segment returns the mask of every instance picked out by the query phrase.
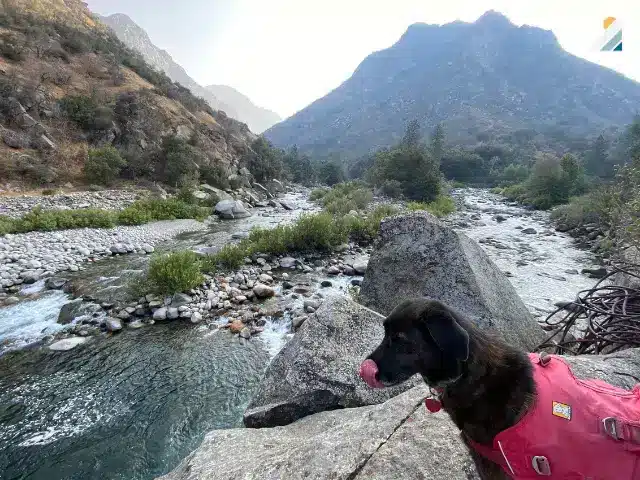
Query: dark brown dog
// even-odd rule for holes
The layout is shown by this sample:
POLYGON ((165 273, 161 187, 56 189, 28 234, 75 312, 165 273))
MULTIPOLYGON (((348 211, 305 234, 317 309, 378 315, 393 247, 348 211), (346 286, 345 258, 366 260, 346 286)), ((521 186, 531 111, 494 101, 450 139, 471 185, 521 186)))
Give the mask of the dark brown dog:
MULTIPOLYGON (((461 431, 463 440, 469 446, 467 439, 483 444, 490 445, 497 434, 517 423, 535 399, 535 386, 532 374, 532 366, 525 353, 478 329, 460 314, 439 302, 425 299, 416 299, 403 302, 394 309, 384 322, 385 336, 380 346, 367 358, 375 362, 376 370, 368 382, 380 386, 391 386, 405 381, 415 374, 420 374, 429 387, 440 389, 442 406, 461 431)), ((508 478, 497 464, 485 459, 470 448, 480 476, 484 479, 504 479, 508 478)))

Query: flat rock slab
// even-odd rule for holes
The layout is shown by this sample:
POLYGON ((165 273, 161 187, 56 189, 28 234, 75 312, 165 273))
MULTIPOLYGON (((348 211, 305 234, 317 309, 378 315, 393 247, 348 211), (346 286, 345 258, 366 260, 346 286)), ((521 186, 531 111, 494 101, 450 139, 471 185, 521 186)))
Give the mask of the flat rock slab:
POLYGON ((445 414, 425 415, 422 402, 427 389, 420 385, 380 405, 324 412, 303 419, 284 427, 257 429, 237 429, 213 431, 206 436, 201 446, 190 455, 172 472, 161 478, 165 480, 222 480, 251 479, 306 480, 323 479, 341 480, 366 479, 407 479, 444 478, 456 480, 466 480, 476 478, 468 475, 472 462, 461 441, 455 427, 445 414), (245 452, 248 456, 241 462, 233 452, 245 452), (406 440, 420 442, 406 447, 406 453, 401 453, 406 440), (399 457, 404 457, 400 463, 393 465, 399 457))

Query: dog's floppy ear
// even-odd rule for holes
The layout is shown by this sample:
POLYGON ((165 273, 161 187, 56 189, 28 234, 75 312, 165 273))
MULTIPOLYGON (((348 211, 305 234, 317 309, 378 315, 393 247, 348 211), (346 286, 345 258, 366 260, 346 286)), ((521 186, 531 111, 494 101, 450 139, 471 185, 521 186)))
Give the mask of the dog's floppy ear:
POLYGON ((423 318, 427 329, 433 339, 440 349, 453 355, 457 360, 466 361, 469 355, 469 334, 456 320, 450 311, 446 307, 433 309, 428 308, 423 314, 423 318))

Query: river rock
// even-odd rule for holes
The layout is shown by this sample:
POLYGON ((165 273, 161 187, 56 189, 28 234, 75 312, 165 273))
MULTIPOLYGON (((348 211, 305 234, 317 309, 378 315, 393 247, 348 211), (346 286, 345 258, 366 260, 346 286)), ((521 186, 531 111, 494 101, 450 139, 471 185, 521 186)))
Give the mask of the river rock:
POLYGON ((284 427, 256 429, 241 429, 215 430, 207 434, 202 444, 173 471, 159 480, 233 480, 237 479, 320 480, 352 480, 429 479, 474 480, 478 478, 470 456, 462 443, 454 425, 444 413, 427 414, 422 402, 427 390, 422 385, 379 405, 322 412, 303 419, 284 427), (240 461, 228 452, 250 452, 252 461, 240 461))
POLYGON ((70 324, 72 321, 82 313, 82 302, 77 300, 63 305, 58 315, 57 323, 64 325, 70 324))
POLYGON ((422 379, 416 377, 407 383, 389 389, 375 390, 365 385, 358 376, 358 369, 361 362, 380 342, 384 335, 382 316, 344 296, 334 296, 328 298, 313 316, 307 319, 297 333, 271 362, 259 386, 244 415, 244 424, 252 428, 285 425, 305 416, 322 411, 345 407, 352 407, 380 403, 410 388, 422 379))
POLYGON ((291 257, 285 257, 281 259, 279 263, 281 268, 295 268, 296 266, 296 259, 291 257))
POLYGON ((249 339, 251 336, 251 331, 248 327, 244 327, 239 333, 239 336, 245 339, 249 339))
POLYGON ((591 268, 582 269, 581 273, 584 274, 588 275, 593 278, 602 278, 607 275, 607 269, 603 267, 601 268, 597 268, 589 269, 591 268))
POLYGON ((337 266, 333 265, 329 267, 328 267, 326 271, 328 275, 338 275, 340 272, 339 268, 337 266))
POLYGON ((55 351, 67 351, 72 349, 86 342, 88 338, 82 337, 72 337, 63 339, 53 343, 53 344, 49 345, 48 349, 55 351))
POLYGON ((171 320, 179 318, 180 313, 177 307, 169 307, 167 310, 167 319, 171 319, 171 320))
MULTIPOLYGON (((163 307, 161 307, 154 311, 153 316, 152 315, 153 320, 159 321, 166 320, 167 318, 167 308, 163 307)), ((176 308, 176 312, 177 314, 177 310, 176 308)))
POLYGON ((219 215, 221 218, 228 219, 238 219, 245 218, 251 216, 251 213, 247 211, 243 203, 239 200, 222 200, 216 204, 215 209, 215 213, 219 215))
POLYGON ((354 262, 352 266, 354 271, 359 275, 364 275, 367 269, 368 264, 368 260, 366 259, 359 259, 354 262))
POLYGON ((68 281, 67 279, 60 277, 49 277, 45 282, 45 284, 46 288, 51 289, 61 289, 68 281))
POLYGON ((179 308, 186 305, 190 304, 193 301, 191 297, 185 294, 181 293, 175 293, 172 298, 171 303, 170 305, 175 308, 179 308))
POLYGON ((308 316, 304 315, 303 316, 299 316, 292 319, 292 326, 295 330, 299 329, 308 318, 308 316))
POLYGON ((280 205, 286 210, 290 211, 295 210, 295 207, 291 202, 283 200, 280 200, 280 205))
POLYGON ((457 309, 474 321, 480 328, 498 331, 506 341, 529 352, 544 340, 545 335, 505 276, 477 244, 463 233, 457 232, 443 224, 428 212, 415 212, 407 215, 392 217, 381 222, 380 233, 369 262, 360 293, 361 300, 365 305, 387 315, 397 304, 408 298, 424 296, 441 301, 457 309))
POLYGON ((534 228, 530 228, 530 227, 522 230, 522 233, 525 234, 537 234, 537 232, 534 228))
POLYGON ((190 322, 194 324, 200 323, 202 320, 202 314, 198 312, 193 312, 190 318, 190 322))
POLYGON ((105 326, 108 332, 117 332, 121 331, 123 327, 122 324, 121 320, 120 320, 116 318, 108 317, 105 321, 105 326))
POLYGON ((275 291, 273 288, 263 284, 259 283, 252 288, 254 294, 259 298, 266 298, 271 297, 275 295, 275 291))
POLYGON ((245 326, 243 322, 239 320, 234 320, 234 321, 230 323, 229 328, 230 332, 235 334, 239 334, 243 329, 245 326))

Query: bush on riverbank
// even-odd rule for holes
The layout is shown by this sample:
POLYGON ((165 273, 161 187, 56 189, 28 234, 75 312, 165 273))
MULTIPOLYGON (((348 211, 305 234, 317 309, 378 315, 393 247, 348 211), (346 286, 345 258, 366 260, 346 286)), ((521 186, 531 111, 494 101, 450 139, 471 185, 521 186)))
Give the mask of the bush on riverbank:
POLYGON ((25 233, 33 231, 51 231, 78 228, 109 228, 119 225, 137 225, 162 220, 187 219, 195 219, 202 220, 209 215, 210 209, 187 204, 175 199, 151 199, 137 201, 121 211, 114 211, 99 209, 61 210, 43 210, 37 207, 19 219, 0 217, 0 235, 12 233, 25 233))
POLYGON ((153 258, 150 262, 145 283, 147 287, 155 293, 161 295, 169 295, 178 292, 187 291, 196 287, 201 284, 204 280, 201 270, 202 266, 198 257, 193 251, 180 251, 153 258))
POLYGON ((357 211, 365 209, 373 199, 373 192, 366 184, 357 181, 335 184, 331 189, 325 189, 321 188, 313 190, 310 195, 311 201, 317 201, 323 206, 326 211, 335 215, 344 215, 353 210, 357 211))
POLYGON ((202 261, 203 271, 210 273, 218 269, 231 270, 239 268, 242 264, 245 258, 257 253, 279 255, 291 252, 320 251, 328 251, 350 240, 360 243, 366 243, 372 241, 378 233, 380 222, 385 218, 398 212, 395 207, 388 205, 381 205, 373 210, 365 217, 348 215, 336 217, 326 212, 301 216, 298 220, 290 225, 280 225, 272 229, 256 228, 251 231, 248 238, 234 245, 227 245, 215 254, 206 256, 202 261))
POLYGON ((411 202, 407 203, 407 209, 411 211, 425 210, 440 218, 452 213, 456 210, 455 202, 450 196, 440 195, 432 202, 427 203, 421 202, 411 202))
POLYGON ((558 205, 567 203, 572 197, 584 194, 587 188, 587 184, 583 170, 575 157, 569 154, 564 155, 561 159, 549 154, 544 154, 539 156, 528 178, 525 182, 493 190, 511 200, 530 205, 538 209, 546 210, 558 205))

